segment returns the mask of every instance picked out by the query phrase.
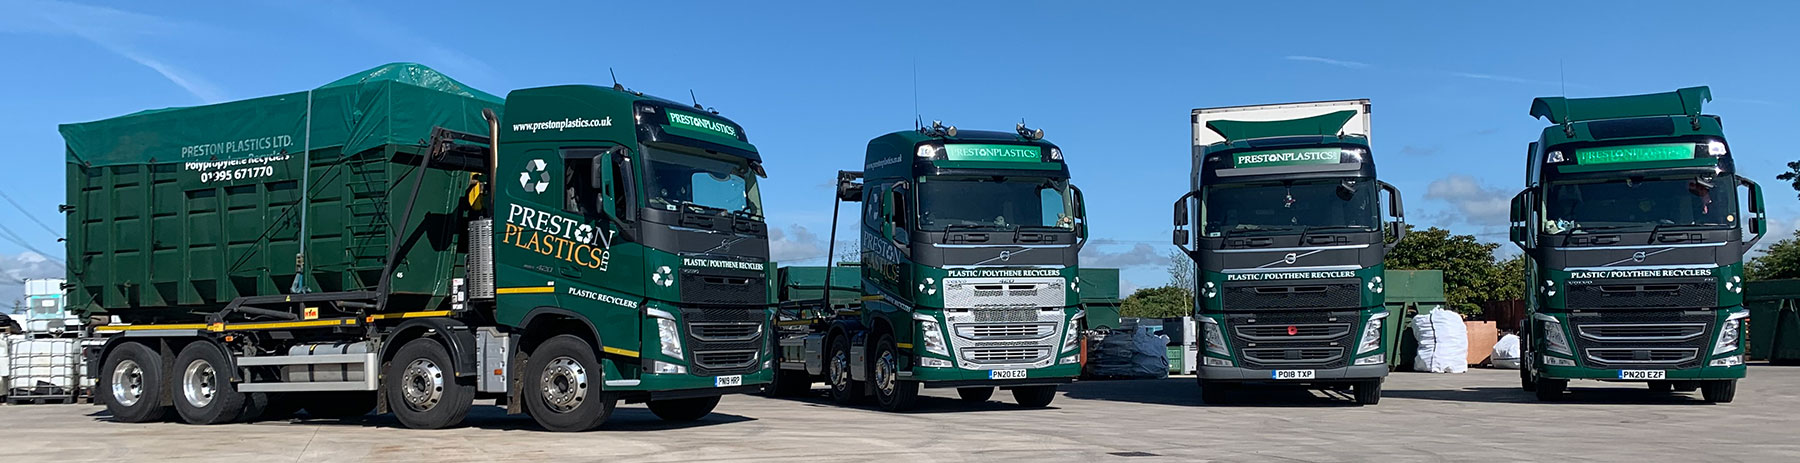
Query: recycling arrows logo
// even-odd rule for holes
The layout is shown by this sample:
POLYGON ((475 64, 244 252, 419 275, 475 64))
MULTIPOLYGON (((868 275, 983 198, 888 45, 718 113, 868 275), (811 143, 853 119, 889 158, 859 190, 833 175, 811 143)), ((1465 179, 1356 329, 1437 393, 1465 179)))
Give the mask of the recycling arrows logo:
POLYGON ((521 172, 520 179, 521 185, 525 190, 540 194, 546 192, 549 186, 550 177, 547 168, 547 163, 541 159, 533 159, 527 163, 525 171, 521 172))

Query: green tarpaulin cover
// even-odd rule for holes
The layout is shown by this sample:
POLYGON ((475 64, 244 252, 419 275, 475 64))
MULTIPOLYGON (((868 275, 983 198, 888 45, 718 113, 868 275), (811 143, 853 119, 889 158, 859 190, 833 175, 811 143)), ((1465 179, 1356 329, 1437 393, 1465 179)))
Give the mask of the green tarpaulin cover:
POLYGON ((481 107, 500 107, 502 98, 473 89, 426 66, 410 63, 393 63, 360 72, 308 91, 201 106, 150 110, 93 122, 60 125, 70 162, 93 166, 132 164, 221 161, 302 152, 307 145, 315 149, 341 146, 341 153, 353 153, 388 144, 415 144, 436 125, 449 121, 448 128, 485 133, 485 124, 479 117, 481 107), (309 126, 308 113, 309 102, 312 110, 309 126))
POLYGON ((1344 110, 1300 119, 1273 121, 1246 121, 1216 120, 1207 122, 1206 126, 1229 141, 1237 141, 1264 138, 1294 136, 1334 136, 1342 132, 1345 124, 1357 113, 1353 110, 1344 110))

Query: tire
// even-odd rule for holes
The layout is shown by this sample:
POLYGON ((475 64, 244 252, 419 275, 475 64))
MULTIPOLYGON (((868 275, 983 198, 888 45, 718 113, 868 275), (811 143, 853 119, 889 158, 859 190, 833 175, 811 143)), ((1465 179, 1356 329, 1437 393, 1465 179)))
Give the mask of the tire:
POLYGON ((350 392, 307 393, 293 398, 303 404, 305 413, 311 418, 318 419, 345 419, 362 417, 372 412, 376 405, 378 397, 375 392, 354 391, 350 392))
POLYGON ((402 426, 414 429, 439 429, 461 424, 471 409, 475 391, 473 384, 460 380, 454 375, 454 364, 447 349, 434 338, 418 338, 403 345, 387 365, 383 380, 383 388, 390 408, 402 426))
POLYGON ((875 387, 877 403, 886 412, 904 412, 916 407, 920 384, 916 381, 902 379, 898 376, 901 355, 891 334, 883 334, 878 342, 869 377, 875 387))
POLYGON ((1564 379, 1553 379, 1536 377, 1534 391, 1539 401, 1560 401, 1567 388, 1568 384, 1568 380, 1564 379))
POLYGON ((171 382, 174 408, 185 423, 200 425, 207 425, 231 422, 239 418, 245 407, 245 397, 230 380, 231 363, 218 345, 208 341, 196 341, 186 345, 177 356, 172 370, 176 375, 171 382))
POLYGON ((1714 381, 1706 381, 1701 384, 1700 389, 1703 400, 1715 403, 1729 403, 1733 401, 1735 395, 1737 380, 1718 380, 1714 381))
POLYGON ((1042 408, 1046 407, 1053 401, 1056 396, 1057 387, 1053 385, 1045 385, 1043 386, 1024 386, 1013 388, 1012 393, 1016 402, 1020 405, 1027 408, 1042 408))
POLYGON ((109 352, 100 372, 98 380, 98 389, 108 411, 115 422, 140 423, 161 420, 168 410, 160 402, 167 383, 162 379, 163 360, 157 353, 141 343, 127 342, 119 345, 109 352))
POLYGON ((850 356, 850 343, 847 335, 834 337, 830 345, 825 367, 826 380, 832 399, 840 404, 850 405, 863 403, 867 399, 863 382, 851 380, 850 369, 855 367, 849 364, 850 356))
POLYGON ((646 402, 649 410, 664 421, 673 422, 690 422, 698 420, 710 414, 720 401, 721 397, 717 396, 666 400, 654 400, 646 402))
MULTIPOLYGON (((1520 362, 1519 375, 1521 387, 1525 392, 1535 392, 1536 388, 1535 380, 1532 374, 1530 362, 1528 360, 1520 362)), ((1528 353, 1521 358, 1529 359, 1528 353)))
POLYGON ((813 378, 803 370, 789 370, 777 368, 774 372, 773 383, 765 395, 773 397, 795 397, 808 395, 812 389, 813 378))
POLYGON ((983 403, 989 401, 997 388, 991 387, 966 387, 957 389, 958 395, 962 401, 973 403, 983 403))
POLYGON ((1356 403, 1360 405, 1377 405, 1381 398, 1383 379, 1376 379, 1358 382, 1353 386, 1353 393, 1356 403))
POLYGON ((1652 381, 1647 384, 1649 389, 1652 393, 1663 394, 1673 393, 1674 389, 1674 384, 1670 381, 1652 381))
POLYGON ((1201 392, 1202 401, 1210 405, 1227 405, 1235 402, 1233 385, 1226 383, 1215 381, 1200 380, 1199 385, 1201 392))
POLYGON ((547 430, 559 432, 575 432, 592 430, 602 425, 610 416, 617 401, 602 391, 602 366, 594 353, 594 348, 581 338, 571 335, 558 335, 544 342, 530 355, 524 378, 524 399, 528 410, 536 422, 547 430))

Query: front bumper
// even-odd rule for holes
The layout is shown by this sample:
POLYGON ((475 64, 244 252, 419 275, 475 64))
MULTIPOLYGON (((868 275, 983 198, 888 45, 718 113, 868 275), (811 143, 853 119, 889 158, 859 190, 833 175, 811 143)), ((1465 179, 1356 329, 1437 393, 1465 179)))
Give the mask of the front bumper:
POLYGON ((642 374, 635 386, 606 386, 608 390, 629 391, 667 392, 674 391, 702 391, 717 390, 717 394, 703 393, 697 396, 703 396, 728 394, 741 387, 754 387, 758 389, 772 382, 775 372, 771 369, 761 369, 751 373, 742 375, 741 386, 729 387, 717 387, 717 376, 701 376, 689 374, 642 374))
MULTIPOLYGON (((1747 366, 1741 364, 1728 367, 1707 367, 1683 369, 1665 369, 1667 380, 1702 380, 1741 379, 1747 376, 1747 366)), ((1619 381, 1621 369, 1601 369, 1582 367, 1552 366, 1544 365, 1540 362, 1536 372, 1541 377, 1556 379, 1590 379, 1619 381)), ((1649 367, 1645 370, 1657 370, 1657 368, 1649 367)), ((1639 382, 1644 380, 1624 380, 1639 382)))
POLYGON ((1066 383, 1079 375, 1081 370, 1080 364, 1066 364, 1032 369, 1025 369, 1026 377, 1022 379, 992 380, 989 375, 992 370, 969 370, 953 368, 912 367, 908 379, 924 382, 926 387, 960 387, 958 386, 942 386, 932 383, 943 382, 967 383, 964 386, 1016 386, 1066 383))
POLYGON ((1384 377, 1388 375, 1388 366, 1384 364, 1326 369, 1314 369, 1314 378, 1310 380, 1273 380, 1275 370, 1234 367, 1202 366, 1198 368, 1197 375, 1202 380, 1214 381, 1269 382, 1302 384, 1315 383, 1350 382, 1384 377))

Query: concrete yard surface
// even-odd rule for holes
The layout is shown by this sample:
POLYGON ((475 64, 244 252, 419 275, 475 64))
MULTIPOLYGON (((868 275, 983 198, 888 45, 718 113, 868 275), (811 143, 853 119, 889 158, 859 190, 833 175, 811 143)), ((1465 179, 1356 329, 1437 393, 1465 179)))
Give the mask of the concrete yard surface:
POLYGON ((1005 390, 985 404, 963 404, 952 390, 928 389, 918 412, 898 414, 834 405, 822 397, 796 400, 729 395, 706 420, 682 424, 662 423, 641 405, 623 405, 605 427, 593 433, 565 434, 540 431, 527 415, 507 416, 497 407, 478 405, 463 428, 428 431, 402 429, 390 415, 351 420, 289 420, 209 426, 176 423, 130 424, 110 422, 102 407, 91 405, 0 406, 0 462, 155 461, 258 463, 309 461, 452 462, 456 461, 629 462, 738 461, 1085 461, 1112 462, 1195 461, 1800 461, 1800 367, 1755 365, 1731 404, 1705 404, 1696 393, 1653 394, 1641 384, 1577 382, 1563 403, 1542 403, 1518 388, 1516 371, 1476 369, 1461 375, 1394 373, 1379 406, 1357 407, 1343 394, 1290 390, 1256 394, 1240 405, 1212 406, 1202 403, 1192 376, 1158 380, 1090 381, 1067 385, 1049 409, 1020 409, 1005 390))

